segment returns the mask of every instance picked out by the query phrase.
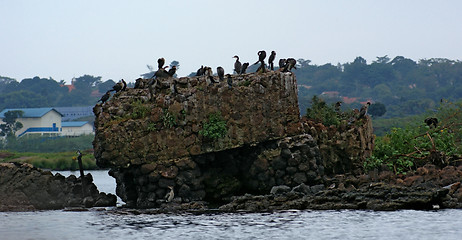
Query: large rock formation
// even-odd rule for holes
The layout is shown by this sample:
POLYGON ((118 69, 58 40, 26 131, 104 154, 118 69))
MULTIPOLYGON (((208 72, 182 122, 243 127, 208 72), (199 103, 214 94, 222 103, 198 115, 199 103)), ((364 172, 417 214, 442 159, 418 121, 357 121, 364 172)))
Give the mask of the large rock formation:
MULTIPOLYGON (((296 77, 291 73, 270 72, 262 74, 249 74, 234 76, 231 89, 226 83, 210 84, 205 77, 154 80, 151 85, 147 79, 137 79, 137 88, 117 93, 107 103, 96 105, 94 109, 96 117, 95 125, 96 131, 94 145, 97 164, 102 167, 111 167, 110 173, 117 181, 117 193, 128 206, 142 208, 158 207, 165 203, 165 197, 169 186, 173 186, 175 195, 174 203, 182 203, 205 200, 216 203, 229 202, 233 196, 247 193, 258 194, 267 194, 275 184, 293 187, 302 184, 313 186, 326 183, 326 173, 339 173, 355 167, 350 161, 358 162, 370 153, 371 143, 361 144, 361 140, 373 141, 371 127, 362 127, 348 133, 341 145, 360 146, 354 152, 354 156, 338 155, 336 164, 330 164, 329 159, 322 159, 322 152, 318 146, 321 142, 308 135, 301 124, 298 107, 296 77)), ((371 121, 367 117, 360 125, 369 126, 371 121)))
POLYGON ((29 164, 9 163, 0 163, 0 211, 23 211, 53 209, 61 209, 67 207, 103 207, 116 205, 116 196, 112 194, 100 193, 94 183, 91 174, 84 175, 84 187, 82 187, 82 180, 72 175, 66 178, 58 173, 54 175, 49 171, 46 171, 36 168, 29 164))

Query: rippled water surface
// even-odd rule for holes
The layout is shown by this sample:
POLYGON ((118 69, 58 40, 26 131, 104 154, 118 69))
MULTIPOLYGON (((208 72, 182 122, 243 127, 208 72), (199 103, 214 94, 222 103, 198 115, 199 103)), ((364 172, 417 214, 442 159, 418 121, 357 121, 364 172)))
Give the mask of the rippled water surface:
MULTIPOLYGON (((200 214, 136 214, 113 208, 106 209, 94 209, 85 212, 49 211, 0 213, 0 239, 134 239, 286 239, 438 239, 462 239, 462 210, 418 211, 411 210, 387 212, 359 211, 287 211, 271 213, 200 214)), ((112 178, 108 177, 106 184, 107 189, 115 189, 112 178)), ((100 181, 95 179, 100 175, 92 173, 99 188, 100 181)))

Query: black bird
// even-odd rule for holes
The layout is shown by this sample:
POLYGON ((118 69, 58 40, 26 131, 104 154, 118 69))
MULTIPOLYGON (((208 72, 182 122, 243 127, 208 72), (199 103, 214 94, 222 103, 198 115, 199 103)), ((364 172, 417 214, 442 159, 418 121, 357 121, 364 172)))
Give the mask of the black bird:
POLYGON ((213 76, 213 72, 211 68, 209 67, 204 67, 205 71, 205 75, 210 79, 211 83, 218 83, 214 80, 213 76))
POLYGON ((430 118, 426 118, 424 121, 425 124, 426 122, 427 126, 429 126, 431 128, 433 124, 434 128, 436 128, 438 124, 438 119, 433 117, 428 117, 430 118))
POLYGON ((366 116, 368 108, 371 104, 370 102, 367 102, 366 105, 362 106, 360 110, 360 112, 358 118, 359 119, 360 119, 366 116))
POLYGON ((254 65, 258 63, 259 62, 263 62, 264 64, 264 60, 266 57, 266 51, 262 50, 263 51, 260 51, 257 53, 259 57, 259 60, 255 63, 254 64, 254 65))
POLYGON ((266 72, 266 70, 264 62, 262 61, 260 65, 256 71, 258 73, 262 73, 266 72))
POLYGON ((173 77, 176 72, 177 68, 176 66, 172 66, 172 67, 168 72, 167 74, 171 77, 173 77))
POLYGON ((249 65, 249 63, 247 62, 243 64, 241 70, 240 74, 245 74, 247 69, 249 65))
POLYGON ((279 62, 279 68, 282 69, 283 69, 286 63, 286 59, 280 59, 279 62))
POLYGON ((227 78, 227 80, 228 88, 232 88, 232 81, 233 83, 232 78, 230 74, 226 74, 227 78))
POLYGON ((164 58, 160 58, 157 60, 158 64, 158 69, 162 69, 165 63, 165 59, 164 58))
POLYGON ((218 67, 217 68, 217 74, 221 82, 222 81, 224 80, 224 69, 220 66, 218 67))
POLYGON ((272 51, 268 61, 269 61, 269 68, 272 70, 274 70, 274 64, 273 64, 276 54, 276 52, 274 51, 272 51))
POLYGON ((96 102, 101 102, 103 105, 110 97, 110 91, 108 91, 96 102))
POLYGON ((334 106, 335 111, 338 113, 340 112, 342 102, 341 101, 337 101, 334 106))
POLYGON ((196 76, 201 76, 205 75, 205 69, 203 65, 202 64, 201 68, 198 69, 196 73, 196 76))
POLYGON ((125 79, 121 79, 122 85, 123 83, 122 91, 125 91, 127 87, 127 83, 123 80, 125 79))
POLYGON ((168 68, 168 66, 165 66, 165 67, 158 69, 154 74, 152 78, 168 78, 169 76, 168 71, 167 73, 166 68, 168 68))
POLYGON ((283 68, 283 72, 287 72, 293 70, 291 69, 296 69, 296 60, 293 58, 288 58, 285 62, 285 66, 283 68))
POLYGON ((110 91, 115 91, 116 93, 122 90, 123 88, 123 83, 120 81, 114 85, 110 91))
POLYGON ((242 67, 240 60, 239 62, 239 57, 236 55, 232 58, 236 58, 236 62, 234 64, 234 72, 235 70, 236 74, 240 74, 241 70, 241 65, 242 67))

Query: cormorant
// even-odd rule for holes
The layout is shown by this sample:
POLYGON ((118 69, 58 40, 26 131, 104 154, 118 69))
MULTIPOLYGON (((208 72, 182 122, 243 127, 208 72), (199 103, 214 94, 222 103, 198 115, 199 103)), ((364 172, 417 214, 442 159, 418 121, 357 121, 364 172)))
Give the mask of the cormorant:
POLYGON ((430 118, 426 118, 424 121, 424 123, 425 123, 431 128, 433 124, 434 128, 436 128, 438 124, 438 119, 433 117, 428 117, 430 118))
POLYGON ((205 75, 205 69, 203 65, 202 64, 201 68, 198 69, 196 73, 196 76, 200 76, 205 75))
POLYGON ((123 84, 120 80, 119 82, 118 82, 114 85, 110 91, 115 91, 116 93, 122 90, 124 85, 123 84))
POLYGON ((259 67, 256 71, 258 73, 262 73, 266 72, 266 70, 264 62, 262 61, 259 67))
POLYGON ((236 74, 240 74, 241 72, 241 65, 242 67, 240 60, 239 62, 239 58, 236 54, 233 58, 236 58, 236 62, 234 64, 234 72, 235 70, 236 74))
POLYGON ((368 108, 371 104, 370 102, 367 102, 366 105, 362 106, 360 110, 358 119, 360 119, 366 116, 368 108))
POLYGON ((168 72, 167 74, 171 77, 174 77, 172 76, 176 73, 177 67, 176 66, 172 66, 172 67, 168 72))
POLYGON ((167 73, 166 68, 168 68, 168 66, 166 66, 164 67, 159 69, 155 72, 153 77, 151 78, 168 78, 169 76, 168 71, 167 73))
POLYGON ((217 68, 217 74, 221 82, 222 81, 224 80, 224 69, 220 66, 218 67, 217 68))
POLYGON ((226 74, 227 78, 227 80, 228 88, 232 88, 232 78, 230 74, 226 74))
POLYGON ((110 97, 110 92, 112 91, 108 91, 96 102, 100 102, 101 101, 103 105, 110 97))
POLYGON ((157 60, 158 64, 158 69, 162 69, 164 64, 165 64, 165 59, 164 58, 160 58, 157 60))
POLYGON ((284 68, 286 63, 286 59, 280 59, 279 62, 279 68, 282 69, 284 68))
POLYGON ((337 113, 341 112, 340 111, 341 106, 342 102, 340 101, 339 101, 335 103, 334 108, 337 113))
POLYGON ((296 69, 296 60, 293 58, 288 58, 285 62, 285 66, 283 68, 283 72, 287 72, 292 70, 293 68, 296 69))
POLYGON ((249 65, 249 63, 247 62, 243 64, 241 70, 240 74, 245 74, 247 69, 249 65))
POLYGON ((266 51, 262 50, 263 51, 260 51, 257 53, 259 57, 259 60, 255 63, 254 64, 254 65, 258 63, 259 62, 263 62, 264 64, 264 60, 266 57, 266 51))
POLYGON ((205 75, 210 79, 211 83, 216 83, 216 82, 213 77, 213 72, 211 68, 206 66, 205 68, 204 66, 205 71, 205 75))
POLYGON ((173 186, 169 186, 167 187, 171 190, 165 195, 165 198, 166 202, 171 202, 174 198, 174 192, 173 188, 174 190, 173 186))
POLYGON ((272 51, 268 61, 269 61, 269 68, 272 70, 274 70, 274 64, 273 64, 276 54, 276 52, 274 51, 272 51))
POLYGON ((123 83, 122 91, 125 91, 127 87, 127 83, 123 80, 125 79, 121 79, 122 85, 123 83))

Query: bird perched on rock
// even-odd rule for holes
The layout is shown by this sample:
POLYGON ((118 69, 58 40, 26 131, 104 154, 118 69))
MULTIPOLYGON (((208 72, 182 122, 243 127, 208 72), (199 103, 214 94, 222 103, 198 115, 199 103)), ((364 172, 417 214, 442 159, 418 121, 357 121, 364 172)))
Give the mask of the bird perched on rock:
POLYGON ((173 186, 169 186, 167 187, 171 190, 165 195, 165 198, 166 202, 171 202, 174 198, 174 190, 173 186))
POLYGON ((247 62, 242 65, 240 74, 245 74, 247 69, 249 65, 249 63, 247 62))
POLYGON ((252 65, 254 65, 260 62, 263 64, 264 64, 264 60, 266 57, 266 51, 262 50, 263 51, 260 51, 256 54, 259 56, 259 60, 255 63, 252 65))
POLYGON ((286 59, 280 59, 279 62, 279 68, 282 69, 283 69, 286 63, 286 59))
POLYGON ((438 123, 438 119, 433 117, 428 117, 430 118, 426 118, 424 121, 425 124, 426 122, 427 126, 429 126, 431 129, 432 125, 435 129, 437 127, 438 123))
POLYGON ((232 86, 232 82, 233 84, 232 77, 230 74, 226 74, 227 78, 228 89, 229 87, 231 90, 232 86))
POLYGON ((110 91, 115 91, 116 93, 122 90, 124 86, 124 84, 120 81, 118 82, 114 85, 110 91))
POLYGON ((240 60, 239 62, 239 57, 236 55, 232 58, 236 58, 236 62, 234 64, 234 72, 235 70, 236 74, 240 74, 241 70, 241 65, 242 67, 240 60))
POLYGON ((103 105, 110 97, 110 92, 112 91, 108 91, 99 99, 101 100, 98 100, 98 102, 102 102, 103 105))
POLYGON ((272 70, 274 70, 274 63, 273 63, 275 59, 276 55, 276 52, 274 51, 271 52, 268 62, 269 60, 269 68, 272 70))
POLYGON ((334 110, 338 113, 340 112, 340 110, 342 102, 341 101, 337 101, 334 106, 334 110))
POLYGON ((213 72, 211 68, 206 66, 205 68, 204 66, 205 72, 205 77, 206 75, 209 79, 211 83, 212 85, 212 83, 216 83, 216 82, 213 77, 213 72))
POLYGON ((358 119, 364 118, 367 114, 368 107, 372 104, 369 102, 368 102, 363 106, 361 108, 359 114, 358 119))
POLYGON ((168 66, 165 66, 165 67, 158 69, 154 74, 152 78, 168 78, 170 76, 167 71, 166 68, 168 68, 168 66))
POLYGON ((297 69, 295 65, 296 65, 296 60, 293 58, 289 58, 285 60, 285 64, 282 71, 285 72, 291 71, 293 69, 297 69))
POLYGON ((171 69, 166 73, 171 77, 173 77, 176 72, 177 68, 176 66, 172 66, 171 69))
POLYGON ((220 81, 223 81, 224 79, 224 69, 220 66, 218 67, 217 68, 217 74, 219 78, 220 81))
POLYGON ((201 76, 205 75, 205 69, 203 65, 202 64, 201 68, 198 69, 196 73, 196 76, 201 76))
POLYGON ((158 69, 162 69, 165 63, 165 59, 163 58, 159 58, 157 62, 158 62, 158 69))
POLYGON ((127 87, 127 83, 123 80, 125 79, 121 79, 122 85, 123 83, 122 91, 125 91, 127 87))

